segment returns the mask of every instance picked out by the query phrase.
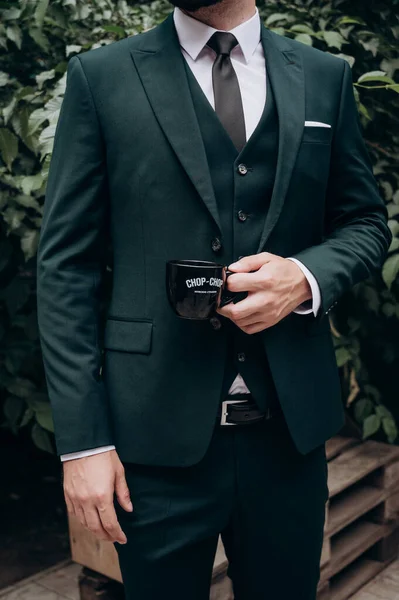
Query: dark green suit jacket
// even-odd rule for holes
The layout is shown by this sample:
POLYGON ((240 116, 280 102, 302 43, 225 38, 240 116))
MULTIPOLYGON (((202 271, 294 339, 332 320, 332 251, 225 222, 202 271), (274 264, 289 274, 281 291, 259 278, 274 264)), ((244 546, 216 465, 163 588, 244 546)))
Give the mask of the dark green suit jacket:
MULTIPOLYGON (((188 86, 181 52, 171 14, 161 25, 148 32, 73 57, 68 64, 67 87, 58 123, 47 189, 38 255, 38 316, 49 395, 52 404, 58 454, 114 443, 121 459, 147 464, 190 465, 200 460, 208 446, 220 398, 226 347, 225 327, 215 331, 207 321, 180 320, 171 310, 165 292, 165 264, 168 259, 185 258, 220 261, 211 248, 212 238, 223 236, 205 153, 188 86), (100 319, 107 243, 112 242, 114 280, 104 328, 100 319)), ((341 295, 382 265, 391 237, 359 125, 350 68, 344 60, 275 34, 262 25, 262 38, 279 117, 279 147, 276 181, 258 250, 298 258, 310 269, 319 283, 322 299, 321 316, 291 314, 273 327, 260 332, 288 427, 300 452, 307 453, 333 435, 344 423, 340 387, 327 314, 341 295), (332 124, 331 128, 304 128, 305 119, 332 124)))

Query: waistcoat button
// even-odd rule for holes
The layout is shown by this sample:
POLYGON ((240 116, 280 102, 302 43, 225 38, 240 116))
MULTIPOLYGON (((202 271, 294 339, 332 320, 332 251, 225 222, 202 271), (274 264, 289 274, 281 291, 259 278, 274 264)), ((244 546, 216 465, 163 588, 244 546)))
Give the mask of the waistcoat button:
POLYGON ((241 210, 239 210, 237 214, 239 220, 243 222, 247 220, 248 215, 244 212, 241 210))
POLYGON ((220 320, 216 317, 212 317, 210 320, 210 322, 212 326, 215 330, 219 330, 220 329, 222 325, 220 320))
POLYGON ((245 353, 241 352, 239 353, 238 353, 237 357, 239 362, 244 362, 246 360, 246 356, 245 353))
POLYGON ((246 165, 241 163, 241 164, 238 165, 237 169, 239 174, 244 175, 246 175, 248 171, 248 169, 246 165))
POLYGON ((211 247, 214 252, 217 252, 221 250, 222 246, 221 240, 217 237, 216 237, 211 240, 211 247))

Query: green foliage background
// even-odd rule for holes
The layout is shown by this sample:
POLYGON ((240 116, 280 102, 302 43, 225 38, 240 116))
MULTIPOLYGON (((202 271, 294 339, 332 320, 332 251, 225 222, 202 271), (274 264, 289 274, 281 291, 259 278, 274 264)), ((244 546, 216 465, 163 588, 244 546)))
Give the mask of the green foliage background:
MULTIPOLYGON (((47 396, 37 328, 35 286, 36 254, 46 182, 55 129, 65 87, 67 61, 74 54, 147 30, 162 21, 173 8, 165 0, 136 4, 120 0, 14 0, 0 3, 0 364, 0 401, 4 416, 2 425, 17 433, 20 428, 28 428, 36 446, 54 451, 51 413, 47 396)), ((388 207, 394 239, 381 276, 359 285, 340 302, 332 322, 338 364, 342 370, 342 381, 349 412, 361 426, 365 437, 373 435, 394 442, 398 435, 392 412, 398 417, 396 374, 399 356, 399 221, 399 175, 397 166, 399 157, 399 52, 399 0, 384 0, 371 2, 338 0, 324 2, 263 0, 257 3, 265 24, 278 33, 340 56, 351 64, 366 142, 373 160, 375 174, 388 207)))

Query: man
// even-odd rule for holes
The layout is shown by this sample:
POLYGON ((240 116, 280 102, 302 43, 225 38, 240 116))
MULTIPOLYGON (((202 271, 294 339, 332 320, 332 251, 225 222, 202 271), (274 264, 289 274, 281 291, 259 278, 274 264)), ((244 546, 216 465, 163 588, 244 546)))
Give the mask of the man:
POLYGON ((326 501, 328 496, 325 442, 343 425, 343 408, 327 314, 341 295, 381 266, 391 238, 359 125, 349 65, 345 61, 270 32, 260 20, 254 0, 176 0, 174 13, 153 30, 74 57, 69 61, 67 87, 58 124, 49 177, 38 256, 38 313, 49 394, 53 409, 57 449, 63 462, 67 510, 100 538, 115 542, 128 600, 180 599, 201 600, 208 598, 214 556, 219 533, 225 545, 236 599, 309 600, 316 598, 326 501), (165 291, 165 262, 175 258, 207 260, 231 266, 228 289, 249 292, 245 299, 222 308, 208 321, 179 319, 170 308, 165 291), (99 317, 108 242, 112 247, 112 289, 104 328, 99 317))

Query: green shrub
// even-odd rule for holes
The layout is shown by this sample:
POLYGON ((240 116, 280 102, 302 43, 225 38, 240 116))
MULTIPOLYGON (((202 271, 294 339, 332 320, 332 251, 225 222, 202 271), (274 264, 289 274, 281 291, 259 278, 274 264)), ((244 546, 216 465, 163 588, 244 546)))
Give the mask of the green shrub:
MULTIPOLYGON (((45 188, 55 129, 65 87, 67 61, 72 55, 148 29, 161 22, 173 8, 164 0, 134 5, 124 1, 96 0, 16 0, 12 2, 0 2, 0 205, 0 290, 0 387, 4 416, 3 426, 11 428, 16 434, 21 427, 29 427, 35 444, 46 450, 53 450, 51 411, 47 396, 37 328, 35 288, 36 254, 45 188)), ((388 364, 394 363, 398 356, 397 343, 386 334, 397 328, 399 321, 398 287, 399 257, 399 177, 396 165, 399 154, 398 107, 399 84, 395 83, 395 73, 399 67, 398 50, 399 24, 397 14, 398 1, 386 1, 369 3, 341 1, 319 3, 313 0, 285 2, 266 0, 258 5, 266 25, 275 31, 345 58, 352 66, 365 138, 373 160, 375 173, 388 206, 391 228, 395 236, 382 275, 358 286, 342 300, 334 317, 334 337, 348 408, 362 426, 366 437, 382 430, 389 441, 394 441, 397 435, 395 423, 390 412, 382 402, 381 393, 373 383, 372 364, 366 369, 363 355, 370 339, 388 364)))

